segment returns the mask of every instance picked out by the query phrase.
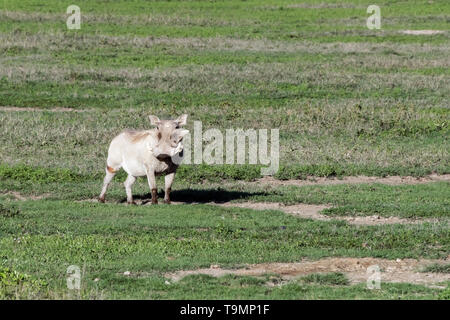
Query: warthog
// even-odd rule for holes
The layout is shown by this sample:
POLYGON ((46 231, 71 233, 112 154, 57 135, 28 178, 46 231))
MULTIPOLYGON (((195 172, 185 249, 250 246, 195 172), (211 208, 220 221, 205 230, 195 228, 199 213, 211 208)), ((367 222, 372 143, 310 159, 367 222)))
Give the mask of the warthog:
POLYGON ((128 204, 135 204, 133 200, 131 188, 137 177, 142 176, 147 176, 149 186, 151 190, 152 198, 152 204, 157 204, 157 189, 155 175, 165 175, 165 191, 164 202, 169 204, 171 187, 179 161, 173 161, 172 157, 177 156, 181 156, 183 150, 182 139, 190 131, 179 128, 187 123, 187 115, 185 114, 174 120, 160 120, 157 116, 149 115, 151 125, 156 126, 153 130, 135 131, 127 130, 121 133, 113 139, 109 147, 107 161, 106 172, 101 193, 99 197, 99 202, 105 202, 105 195, 109 184, 119 169, 122 168, 129 174, 124 184, 126 192, 128 204))

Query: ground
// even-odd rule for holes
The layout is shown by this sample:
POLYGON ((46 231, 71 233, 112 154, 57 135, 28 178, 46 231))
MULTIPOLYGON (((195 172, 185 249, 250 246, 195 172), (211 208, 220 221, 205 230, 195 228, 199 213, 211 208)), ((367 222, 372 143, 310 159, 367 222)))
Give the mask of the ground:
POLYGON ((69 4, 62 1, 2 0, 0 10, 0 298, 165 299, 208 298, 281 299, 449 299, 450 211, 449 11, 449 1, 377 1, 381 9, 381 30, 370 30, 366 27, 367 9, 372 1, 235 1, 78 1, 69 4), (280 129, 280 170, 272 177, 261 177, 260 165, 181 165, 173 187, 173 205, 148 205, 149 191, 145 180, 139 179, 134 188, 138 206, 125 205, 124 172, 118 173, 104 204, 96 203, 103 177, 108 144, 114 135, 127 128, 149 129, 148 114, 167 118, 189 113, 187 129, 193 129, 193 120, 202 121, 204 128, 280 129), (78 4, 82 14, 81 30, 66 30, 67 5, 78 4), (81 267, 81 290, 68 290, 66 270, 72 264, 81 267), (367 289, 368 267, 376 265, 380 268, 381 289, 367 289))

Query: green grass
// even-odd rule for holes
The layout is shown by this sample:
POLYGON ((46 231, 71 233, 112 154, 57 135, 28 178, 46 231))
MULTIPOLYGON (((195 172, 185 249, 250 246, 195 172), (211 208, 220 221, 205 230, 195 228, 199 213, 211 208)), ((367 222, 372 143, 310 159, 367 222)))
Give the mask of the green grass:
POLYGON ((345 275, 341 273, 335 272, 334 273, 320 274, 321 273, 315 274, 311 274, 300 278, 300 281, 304 283, 310 284, 327 285, 347 285, 350 283, 349 282, 345 275))
MULTIPOLYGON (((275 175, 275 177, 282 180, 291 179, 303 179, 309 176, 324 177, 333 177, 340 178, 346 176, 354 176, 366 173, 373 176, 385 176, 387 172, 390 175, 407 175, 420 177, 432 173, 446 173, 445 169, 432 171, 421 168, 414 170, 400 167, 386 168, 371 167, 363 166, 359 167, 355 166, 341 167, 338 165, 332 166, 326 165, 318 165, 304 166, 292 165, 282 166, 275 175)), ((61 168, 48 168, 44 167, 30 166, 23 164, 18 164, 13 166, 7 165, 0 165, 0 178, 7 180, 8 179, 18 182, 24 183, 33 182, 41 184, 72 182, 86 182, 96 180, 100 181, 104 176, 103 170, 89 174, 77 172, 69 169, 61 168)), ((261 171, 262 165, 206 165, 182 165, 177 171, 177 180, 193 183, 210 182, 220 182, 228 180, 234 181, 238 180, 253 181, 258 178, 262 178, 261 171)), ((123 180, 126 176, 126 172, 122 170, 118 172, 115 179, 123 180)))
MULTIPOLYGON (((404 3, 391 4, 388 0, 377 3, 383 8, 382 14, 386 21, 384 31, 388 33, 378 32, 379 37, 373 37, 376 33, 365 28, 366 10, 371 1, 348 2, 348 8, 313 8, 320 2, 311 0, 304 8, 291 8, 292 1, 237 1, 215 2, 196 1, 187 3, 182 1, 166 2, 109 2, 105 5, 86 1, 79 1, 79 5, 86 17, 86 22, 80 32, 86 34, 101 31, 106 34, 123 35, 184 37, 188 36, 207 37, 222 35, 247 38, 303 39, 309 36, 320 42, 327 42, 333 36, 339 41, 361 40, 378 42, 387 40, 401 42, 418 41, 416 37, 395 34, 388 32, 397 30, 404 26, 423 28, 444 28, 446 21, 444 13, 449 4, 444 1, 435 1, 431 4, 424 1, 416 1, 415 6, 404 3), (134 21, 130 16, 143 17, 134 21), (109 23, 114 18, 116 23, 109 23), (129 23, 118 24, 125 21, 129 23)), ((0 27, 2 31, 20 30, 29 31, 36 25, 47 31, 60 30, 64 28, 66 4, 56 1, 49 1, 43 6, 39 1, 31 0, 18 4, 13 1, 5 1, 4 8, 11 11, 28 12, 40 11, 42 16, 39 20, 39 15, 31 16, 9 16, 0 27), (6 22, 21 22, 17 25, 6 22)), ((434 41, 445 40, 445 36, 437 35, 434 41)))
MULTIPOLYGON (((302 177, 306 175, 423 175, 431 172, 449 173, 449 166, 448 49, 448 33, 431 36, 404 35, 399 31, 409 29, 447 30, 447 1, 377 2, 382 9, 382 30, 368 30, 365 23, 369 1, 307 2, 297 6, 288 1, 177 1, 149 2, 137 1, 79 2, 83 16, 82 29, 66 31, 65 16, 66 3, 58 1, 5 1, 0 9, 0 51, 1 55, 0 82, 0 105, 39 108, 67 107, 79 110, 91 109, 87 114, 22 112, 13 114, 0 112, 0 121, 5 133, 1 138, 1 163, 66 168, 88 175, 102 172, 107 145, 115 133, 127 127, 148 129, 147 114, 154 113, 168 118, 186 111, 190 120, 201 120, 205 128, 280 128, 280 160, 283 168, 276 177, 284 179, 302 177), (54 154, 54 144, 58 144, 59 152, 54 154)), ((235 179, 243 170, 195 168, 199 176, 209 179, 224 171, 220 178, 235 179)), ((243 179, 255 177, 254 170, 243 179)))
POLYGON ((448 290, 434 289, 419 285, 384 283, 379 290, 368 290, 364 284, 352 285, 319 285, 296 282, 274 287, 265 286, 263 279, 259 278, 238 276, 227 276, 216 278, 204 275, 187 276, 180 281, 171 283, 162 277, 149 275, 138 279, 117 275, 101 274, 102 278, 94 278, 98 281, 92 281, 92 275, 85 275, 87 284, 82 285, 81 290, 53 289, 43 286, 19 291, 16 285, 14 294, 3 297, 7 299, 31 299, 35 298, 46 299, 122 299, 216 299, 259 299, 263 300, 270 299, 334 299, 338 300, 349 299, 391 299, 396 300, 437 299, 448 300, 448 290))
POLYGON ((19 214, 20 212, 20 211, 15 205, 0 203, 0 215, 4 216, 5 217, 12 217, 19 214))
MULTIPOLYGON (((208 202, 241 201, 276 202, 287 204, 305 203, 310 204, 326 204, 334 206, 321 212, 327 215, 334 216, 357 216, 376 215, 388 217, 395 216, 406 218, 440 218, 445 219, 450 216, 450 193, 449 182, 437 182, 413 185, 357 184, 350 184, 307 186, 261 186, 249 184, 231 185, 224 186, 221 178, 242 179, 251 179, 257 177, 258 171, 251 167, 224 167, 230 170, 204 166, 205 170, 196 170, 197 167, 186 166, 178 173, 171 197, 173 201, 197 202, 204 203, 208 202), (210 176, 213 181, 205 182, 210 176)), ((17 191, 24 195, 44 196, 53 199, 79 200, 94 199, 98 196, 102 183, 103 173, 92 175, 80 175, 68 170, 60 170, 37 168, 20 165, 15 167, 0 166, 0 191, 17 191)), ((107 196, 108 201, 117 202, 124 201, 125 195, 123 184, 126 176, 122 170, 114 179, 107 196)), ((141 178, 133 187, 133 194, 139 198, 149 198, 149 193, 146 178, 141 178)), ((161 191, 164 183, 160 177, 157 183, 161 191)))
POLYGON ((45 296, 46 283, 44 281, 35 279, 28 275, 17 272, 7 268, 0 267, 0 299, 17 299, 26 298, 30 299, 35 298, 41 298, 45 296))
POLYGON ((158 283, 155 289, 148 292, 150 298, 163 299, 182 299, 189 294, 194 299, 301 299, 395 299, 438 299, 442 294, 442 290, 432 289, 417 285, 401 284, 383 284, 380 290, 368 290, 363 284, 348 286, 344 285, 324 285, 304 284, 300 282, 295 282, 283 285, 279 287, 265 287, 258 284, 256 279, 251 279, 242 277, 228 276, 219 279, 206 276, 188 276, 179 283, 174 283, 167 285, 160 281, 152 280, 152 284, 158 283))
MULTIPOLYGON (((97 287, 103 292, 103 298, 144 298, 142 290, 157 290, 163 272, 184 269, 193 269, 218 264, 224 267, 263 262, 293 262, 306 257, 314 259, 330 256, 401 258, 437 258, 446 256, 449 249, 449 229, 447 224, 433 225, 428 224, 404 226, 400 225, 355 228, 343 222, 323 222, 299 219, 274 211, 257 212, 243 209, 219 208, 205 205, 187 206, 141 206, 135 207, 66 201, 37 200, 16 203, 21 212, 14 216, 0 216, 0 254, 3 266, 29 274, 48 283, 50 294, 57 295, 65 291, 65 270, 70 265, 79 265, 88 276, 83 280, 86 292, 94 292, 97 287), (122 275, 126 270, 143 277, 126 277, 122 275), (95 278, 101 279, 100 283, 93 282, 95 278)), ((341 276, 333 275, 310 276, 302 281, 322 285, 345 285, 341 276)), ((182 282, 171 298, 191 297, 185 290, 192 285, 182 282)), ((199 285, 195 291, 199 297, 207 293, 199 285)), ((259 292, 263 288, 255 282, 252 289, 259 292)), ((235 291, 228 293, 231 297, 242 297, 235 291)), ((281 294, 272 298, 282 298, 288 296, 281 294)), ((218 295, 221 290, 211 289, 218 295)))
POLYGON ((399 216, 404 218, 425 217, 448 217, 450 213, 449 208, 450 190, 448 181, 417 185, 406 185, 394 186, 379 184, 368 184, 344 185, 292 187, 282 187, 262 195, 255 195, 247 198, 256 201, 281 202, 288 204, 298 203, 325 204, 332 204, 337 207, 326 209, 322 213, 329 215, 345 215, 343 216, 362 215, 399 216))
MULTIPOLYGON (((163 272, 209 266, 214 263, 234 267, 247 263, 285 261, 332 256, 442 258, 449 254, 449 182, 402 186, 356 185, 277 187, 234 183, 259 179, 261 165, 180 166, 173 190, 173 200, 205 202, 214 201, 257 201, 334 205, 322 213, 332 216, 371 215, 440 219, 438 223, 368 227, 350 225, 344 222, 302 220, 277 211, 261 212, 204 205, 127 207, 119 203, 125 198, 122 182, 126 175, 121 171, 111 186, 106 205, 79 201, 97 197, 104 173, 108 144, 115 135, 126 128, 149 128, 148 115, 153 113, 165 119, 188 112, 188 129, 193 130, 193 121, 202 121, 204 128, 280 129, 280 169, 274 176, 279 179, 303 179, 308 176, 339 177, 351 175, 400 176, 450 173, 450 136, 448 27, 450 4, 446 0, 380 1, 382 30, 366 29, 367 8, 373 1, 328 1, 310 0, 295 4, 292 0, 204 1, 76 1, 82 12, 81 30, 66 30, 66 1, 4 0, 0 3, 0 106, 31 107, 41 111, 0 111, 0 298, 100 298, 172 299, 176 298, 347 299, 449 299, 448 291, 406 284, 383 284, 381 290, 368 290, 362 285, 349 285, 341 274, 314 274, 281 286, 267 286, 269 278, 192 276, 168 285, 163 272), (83 269, 82 290, 78 293, 68 292, 65 286, 66 268, 75 263, 83 269), (446 31, 432 36, 417 36, 401 33, 409 29, 446 31), (59 107, 72 108, 71 112, 52 112, 59 107), (123 272, 129 270, 140 276, 124 277, 123 272), (13 201, 17 196, 36 200, 13 201)), ((148 198, 148 184, 142 178, 134 187, 135 197, 148 198)), ((429 271, 447 272, 443 266, 433 266, 429 271)))
POLYGON ((445 273, 450 273, 450 264, 434 264, 424 268, 422 271, 424 272, 428 272, 445 273))
MULTIPOLYGON (((202 120, 205 130, 214 127, 224 130, 230 128, 280 128, 280 168, 275 177, 282 179, 298 179, 309 175, 318 176, 373 175, 408 175, 419 176, 431 173, 448 173, 448 126, 446 121, 447 111, 438 108, 422 111, 411 107, 385 108, 378 114, 366 115, 370 108, 364 107, 364 112, 358 110, 358 106, 338 107, 326 113, 326 106, 305 106, 294 118, 282 113, 272 114, 268 111, 260 112, 249 110, 256 117, 246 125, 242 109, 234 106, 223 118, 211 113, 205 113, 203 107, 191 114, 188 129, 193 130, 192 120, 202 120), (295 123, 304 123, 304 127, 300 127, 295 123)), ((76 174, 92 176, 103 173, 108 145, 113 137, 126 128, 149 128, 147 115, 151 113, 159 114, 158 110, 122 110, 114 112, 88 112, 82 113, 58 112, 0 112, 0 121, 4 133, 0 138, 1 161, 5 165, 25 164, 32 167, 37 167, 69 169, 76 174)), ((233 180, 237 178, 250 179, 260 177, 259 166, 246 166, 244 177, 240 166, 213 167, 209 166, 194 167, 186 166, 179 172, 194 179, 226 179, 233 180)), ((185 112, 174 107, 171 115, 185 112)), ((294 114, 292 109, 286 109, 288 113, 294 114)))

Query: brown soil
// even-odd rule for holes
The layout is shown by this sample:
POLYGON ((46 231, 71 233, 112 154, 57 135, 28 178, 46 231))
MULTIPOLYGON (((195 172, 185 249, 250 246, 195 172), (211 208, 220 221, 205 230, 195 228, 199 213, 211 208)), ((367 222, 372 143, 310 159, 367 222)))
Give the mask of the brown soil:
POLYGON ((269 176, 262 178, 250 183, 259 184, 268 184, 276 186, 283 185, 305 186, 312 185, 326 185, 349 184, 378 183, 391 185, 416 184, 420 184, 441 181, 450 181, 450 174, 438 175, 434 174, 422 177, 414 177, 408 176, 404 177, 398 176, 378 177, 360 176, 354 176, 344 177, 341 179, 336 178, 314 177, 308 177, 304 180, 279 180, 269 176))
MULTIPOLYGON (((368 226, 392 224, 418 224, 426 222, 433 223, 440 223, 441 220, 429 218, 411 219, 400 218, 395 216, 389 217, 384 217, 376 215, 366 216, 327 216, 320 213, 321 211, 332 206, 326 205, 315 205, 307 204, 285 205, 280 203, 260 202, 244 202, 240 203, 230 202, 219 203, 213 202, 204 203, 171 201, 171 205, 181 205, 204 204, 235 208, 245 208, 255 210, 279 210, 291 215, 301 218, 318 220, 322 221, 341 220, 353 225, 363 225, 368 226)), ((136 205, 152 205, 150 200, 135 199, 134 201, 136 205)), ((78 202, 98 202, 98 199, 87 199, 85 200, 81 200, 78 202)))
POLYGON ((280 203, 270 203, 266 202, 260 203, 251 202, 235 203, 228 202, 219 204, 218 205, 226 207, 232 207, 247 208, 257 210, 279 210, 285 212, 289 214, 303 218, 307 218, 319 220, 330 220, 330 218, 319 213, 324 209, 329 208, 332 206, 323 205, 319 205, 299 204, 286 206, 280 203))
POLYGON ((43 199, 51 195, 47 194, 39 195, 29 195, 25 196, 18 192, 14 191, 10 191, 5 193, 0 193, 0 194, 5 195, 11 195, 18 200, 22 201, 29 200, 38 200, 43 199))
MULTIPOLYGON (((407 219, 396 217, 383 217, 375 215, 369 216, 338 216, 332 217, 324 215, 319 212, 324 209, 332 207, 328 205, 313 205, 307 204, 285 205, 280 203, 258 202, 251 202, 235 203, 231 202, 219 203, 210 202, 206 204, 228 207, 246 208, 256 210, 279 210, 291 215, 302 218, 325 221, 336 220, 342 220, 354 225, 374 225, 397 224, 416 224, 426 222, 439 223, 439 219, 407 219)), ((186 204, 182 202, 172 202, 172 204, 186 204)))
POLYGON ((442 273, 428 273, 418 272, 425 266, 436 263, 442 264, 449 263, 442 260, 426 260, 404 259, 390 260, 375 258, 325 258, 320 260, 314 261, 304 260, 300 262, 288 263, 268 263, 247 265, 246 267, 238 269, 223 269, 216 265, 213 265, 209 268, 193 270, 183 270, 165 274, 167 278, 177 281, 188 275, 197 274, 204 274, 216 277, 224 276, 228 274, 254 276, 259 276, 272 273, 280 275, 282 280, 288 280, 314 273, 320 273, 339 272, 344 273, 352 284, 355 283, 366 282, 368 278, 367 267, 376 265, 379 266, 381 273, 381 286, 383 282, 391 282, 395 283, 402 282, 417 284, 434 284, 450 280, 450 274, 442 273))

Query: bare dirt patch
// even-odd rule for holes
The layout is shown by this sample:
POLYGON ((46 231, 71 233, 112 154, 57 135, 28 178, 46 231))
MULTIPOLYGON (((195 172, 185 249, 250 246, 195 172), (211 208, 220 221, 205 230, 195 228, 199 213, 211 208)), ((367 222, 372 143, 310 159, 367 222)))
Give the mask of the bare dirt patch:
POLYGON ((22 195, 21 193, 14 191, 10 191, 8 192, 4 192, 0 193, 2 195, 10 195, 14 197, 16 199, 21 201, 32 200, 40 200, 50 196, 50 194, 34 195, 22 195))
POLYGON ((269 176, 262 178, 250 183, 257 184, 268 184, 277 186, 280 185, 308 186, 309 185, 326 185, 349 184, 378 183, 392 185, 398 185, 407 184, 405 185, 419 184, 442 181, 450 181, 450 174, 444 174, 442 175, 434 174, 422 177, 400 176, 377 177, 365 176, 352 176, 344 177, 340 179, 336 178, 318 177, 308 177, 304 180, 279 180, 269 176))
MULTIPOLYGON (((365 216, 334 216, 332 217, 321 214, 321 211, 332 206, 328 205, 300 204, 292 205, 285 205, 281 203, 263 202, 243 202, 239 203, 231 202, 217 203, 213 202, 209 202, 205 204, 225 207, 240 208, 244 208, 256 210, 279 210, 291 215, 301 218, 318 220, 322 221, 341 220, 353 225, 375 225, 398 224, 418 224, 426 222, 435 223, 439 223, 439 219, 408 219, 396 217, 382 217, 377 215, 365 216)), ((183 202, 172 202, 172 204, 188 204, 183 202)))
POLYGON ((227 207, 235 207, 252 209, 257 210, 279 210, 285 212, 289 214, 303 218, 308 218, 318 220, 331 220, 330 218, 324 215, 320 214, 320 210, 321 211, 332 206, 326 205, 319 205, 301 204, 291 205, 287 206, 280 203, 271 203, 249 202, 235 203, 229 202, 218 204, 216 205, 227 207))
POLYGON ((246 276, 261 276, 265 274, 279 274, 283 280, 290 280, 313 273, 320 273, 339 272, 344 273, 352 284, 357 283, 366 282, 368 278, 367 267, 376 265, 380 268, 381 274, 381 282, 388 282, 397 283, 402 282, 427 285, 428 284, 434 284, 450 280, 450 274, 440 273, 424 273, 419 271, 426 266, 434 263, 445 264, 446 262, 442 260, 426 260, 404 259, 391 260, 375 258, 326 258, 315 261, 304 260, 300 262, 288 263, 274 263, 252 264, 240 269, 223 269, 216 265, 213 265, 209 268, 193 270, 183 270, 165 274, 165 277, 169 278, 174 281, 177 281, 188 275, 197 274, 203 274, 218 277, 230 274, 246 276))
POLYGON ((441 34, 445 32, 441 30, 405 30, 401 33, 412 35, 430 35, 441 34))
MULTIPOLYGON (((369 226, 395 224, 419 224, 427 222, 430 223, 440 223, 439 219, 434 218, 407 219, 393 216, 389 217, 383 217, 378 215, 362 216, 328 216, 320 213, 322 210, 333 207, 330 205, 301 204, 290 205, 286 205, 276 202, 218 202, 192 202, 172 201, 171 205, 187 205, 204 204, 232 208, 243 208, 255 210, 278 210, 299 218, 323 221, 341 220, 353 225, 369 226)), ((138 205, 152 205, 150 199, 135 199, 134 202, 138 205)), ((86 200, 82 200, 79 202, 97 202, 97 199, 87 199, 86 200)))

